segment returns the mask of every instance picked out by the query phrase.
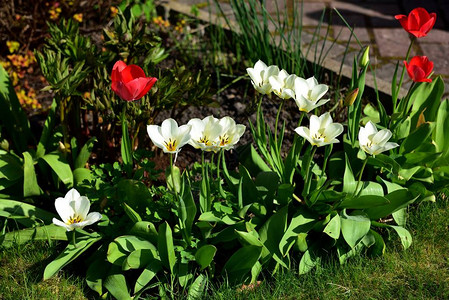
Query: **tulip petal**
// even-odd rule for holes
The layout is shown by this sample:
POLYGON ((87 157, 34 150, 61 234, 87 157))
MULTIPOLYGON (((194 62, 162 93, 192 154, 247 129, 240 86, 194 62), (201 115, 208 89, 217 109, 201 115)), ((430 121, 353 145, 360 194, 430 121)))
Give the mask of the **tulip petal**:
POLYGON ((122 61, 118 61, 114 64, 111 75, 111 80, 114 81, 121 81, 121 76, 120 71, 121 73, 123 69, 126 68, 127 64, 122 61))
POLYGON ((69 200, 68 200, 64 198, 60 197, 55 200, 55 207, 57 212, 63 221, 65 222, 71 218, 75 213, 75 212, 72 206, 69 205, 69 200))
POLYGON ((90 203, 89 199, 85 196, 81 196, 74 201, 75 209, 76 214, 82 218, 83 219, 85 219, 90 209, 90 203))
POLYGON ((391 138, 392 134, 390 130, 382 129, 384 130, 381 130, 373 136, 372 141, 373 144, 376 144, 382 147, 384 146, 387 141, 391 138))
POLYGON ((162 149, 166 148, 165 147, 165 143, 164 145, 165 140, 161 132, 161 127, 157 125, 148 125, 147 128, 147 132, 153 144, 162 149))
POLYGON ((52 219, 53 224, 66 228, 67 231, 72 231, 74 228, 73 229, 72 225, 69 225, 55 218, 52 219))
MULTIPOLYGON (((88 223, 84 226, 89 225, 90 225, 99 221, 102 217, 102 215, 98 212, 92 212, 88 214, 84 221, 84 222, 88 223)), ((80 223, 82 223, 81 221, 80 223)))
POLYGON ((128 101, 132 101, 133 99, 134 101, 133 96, 130 92, 126 87, 124 83, 120 81, 113 81, 111 85, 112 90, 122 99, 128 101))
POLYGON ((144 77, 145 77, 145 74, 143 70, 139 66, 135 65, 128 65, 127 67, 122 70, 120 74, 121 76, 122 81, 125 83, 127 83, 137 78, 144 77))

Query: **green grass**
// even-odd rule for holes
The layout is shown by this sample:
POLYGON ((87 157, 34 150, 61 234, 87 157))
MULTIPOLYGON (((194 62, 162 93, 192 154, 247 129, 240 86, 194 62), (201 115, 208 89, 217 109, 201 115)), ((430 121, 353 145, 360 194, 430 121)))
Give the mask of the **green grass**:
MULTIPOLYGON (((406 251, 402 250, 397 236, 392 231, 387 245, 387 251, 383 257, 373 258, 360 257, 352 259, 341 267, 336 260, 331 259, 318 269, 308 274, 298 277, 294 270, 273 276, 265 275, 260 286, 251 291, 238 292, 238 288, 223 284, 214 286, 207 299, 449 299, 449 200, 441 196, 436 203, 425 202, 409 210, 409 227, 414 239, 412 246, 406 251)), ((0 299, 80 299, 93 298, 94 293, 90 292, 82 277, 70 275, 70 269, 45 282, 41 281, 44 268, 57 254, 60 249, 48 246, 47 242, 37 242, 0 251, 0 299)))
POLYGON ((387 251, 383 257, 373 258, 356 258, 341 266, 334 260, 326 262, 324 266, 308 274, 299 277, 292 271, 283 274, 262 282, 260 286, 253 291, 240 292, 233 288, 223 285, 215 289, 212 299, 449 299, 449 200, 440 198, 437 203, 423 203, 411 209, 410 213, 409 228, 414 239, 413 245, 406 251, 401 250, 396 234, 391 233, 390 240, 387 244, 387 251))
POLYGON ((28 299, 69 299, 73 300, 82 299, 87 299, 86 295, 90 294, 89 289, 84 282, 84 279, 74 275, 70 275, 66 272, 62 272, 47 281, 42 281, 43 273, 45 266, 62 250, 50 245, 46 242, 35 242, 13 247, 0 251, 0 299, 13 299, 17 300, 28 299))

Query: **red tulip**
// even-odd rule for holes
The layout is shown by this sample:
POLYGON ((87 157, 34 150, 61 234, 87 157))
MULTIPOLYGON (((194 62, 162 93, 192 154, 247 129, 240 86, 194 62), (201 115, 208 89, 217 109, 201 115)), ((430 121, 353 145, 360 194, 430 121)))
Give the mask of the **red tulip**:
POLYGON ((406 60, 404 63, 406 68, 409 76, 414 82, 432 82, 432 79, 426 77, 428 77, 429 76, 433 69, 434 63, 425 56, 415 56, 411 59, 409 65, 406 60))
POLYGON ((112 82, 111 88, 118 96, 124 100, 129 101, 137 100, 143 97, 151 88, 157 80, 157 78, 151 77, 146 77, 143 70, 139 66, 135 65, 131 65, 127 66, 125 62, 121 61, 118 61, 114 64, 111 76, 112 82))
POLYGON ((418 38, 426 36, 428 32, 432 29, 435 23, 436 19, 436 13, 429 13, 423 8, 419 7, 414 9, 410 12, 408 16, 404 15, 396 15, 395 17, 406 31, 418 38))

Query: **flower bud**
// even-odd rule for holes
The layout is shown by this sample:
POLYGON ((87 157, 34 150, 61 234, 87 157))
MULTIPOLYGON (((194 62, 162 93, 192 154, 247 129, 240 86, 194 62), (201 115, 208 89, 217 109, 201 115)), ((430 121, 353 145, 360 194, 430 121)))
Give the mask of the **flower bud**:
POLYGON ((359 61, 359 65, 363 68, 368 64, 370 60, 369 59, 369 52, 370 48, 368 45, 365 49, 365 50, 359 61))
POLYGON ((357 97, 358 96, 359 88, 357 88, 353 90, 348 94, 347 94, 344 100, 344 105, 347 106, 351 106, 353 104, 357 97))

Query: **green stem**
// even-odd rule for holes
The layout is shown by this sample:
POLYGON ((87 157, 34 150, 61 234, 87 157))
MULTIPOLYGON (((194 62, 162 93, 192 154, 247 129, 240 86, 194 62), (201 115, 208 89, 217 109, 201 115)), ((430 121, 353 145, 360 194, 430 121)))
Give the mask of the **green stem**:
POLYGON ((278 125, 280 114, 282 110, 284 102, 284 99, 283 99, 280 104, 278 110, 276 117, 275 126, 275 142, 276 146, 278 146, 277 142, 278 132, 278 125))
MULTIPOLYGON (((404 64, 402 71, 399 83, 395 94, 395 98, 393 100, 393 106, 395 112, 397 108, 397 106, 396 106, 399 93, 402 86, 402 84, 406 69, 405 65, 404 64)), ((408 48, 405 60, 407 63, 411 52, 412 46, 415 40, 415 38, 413 37, 408 48)))
POLYGON ((311 163, 312 161, 317 148, 316 146, 312 146, 312 150, 309 158, 306 165, 307 166, 306 181, 305 179, 304 195, 302 196, 305 196, 309 194, 310 187, 311 183, 312 174, 311 163))
POLYGON ((75 228, 72 232, 72 243, 75 248, 77 248, 76 243, 76 230, 75 228))
POLYGON ((176 199, 178 199, 178 196, 175 184, 174 174, 174 170, 173 155, 174 154, 170 153, 170 168, 172 183, 173 189, 176 199))
POLYGON ((355 192, 357 196, 361 193, 359 192, 358 194, 357 191, 360 184, 363 173, 368 160, 368 157, 365 159, 360 172, 359 174, 358 181, 356 187, 355 192))

